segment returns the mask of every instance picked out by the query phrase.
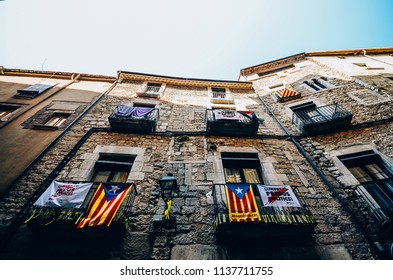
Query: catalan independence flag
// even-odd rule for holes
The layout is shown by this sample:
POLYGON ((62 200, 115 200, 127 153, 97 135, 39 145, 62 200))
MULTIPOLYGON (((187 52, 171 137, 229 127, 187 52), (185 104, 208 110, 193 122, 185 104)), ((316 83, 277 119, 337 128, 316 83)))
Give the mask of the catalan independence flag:
POLYGON ((80 222, 76 228, 82 228, 88 226, 110 226, 114 218, 122 203, 127 196, 134 184, 126 183, 101 183, 98 187, 91 200, 84 218, 80 222))
POLYGON ((245 222, 260 221, 261 217, 258 209, 254 194, 252 188, 250 184, 234 184, 226 183, 226 193, 228 202, 229 216, 229 220, 232 222, 245 222))

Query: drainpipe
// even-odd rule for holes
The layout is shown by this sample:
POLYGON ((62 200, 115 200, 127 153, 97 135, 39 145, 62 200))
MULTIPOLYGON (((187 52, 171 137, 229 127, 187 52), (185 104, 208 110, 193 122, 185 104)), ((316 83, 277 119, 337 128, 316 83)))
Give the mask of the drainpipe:
POLYGON ((333 194, 333 195, 339 202, 343 208, 349 215, 352 219, 370 245, 378 255, 380 255, 380 251, 377 246, 374 242, 369 233, 368 233, 349 207, 347 203, 340 195, 322 172, 317 166, 310 158, 301 146, 280 121, 275 115, 271 109, 257 93, 259 99, 273 117, 278 124, 279 124, 281 128, 296 147, 298 150, 307 161, 322 180, 324 183, 333 194))
POLYGON ((382 60, 378 59, 374 57, 372 57, 366 54, 367 52, 364 48, 362 51, 363 55, 362 53, 363 56, 368 58, 379 62, 382 63, 392 66, 393 66, 393 64, 382 60))

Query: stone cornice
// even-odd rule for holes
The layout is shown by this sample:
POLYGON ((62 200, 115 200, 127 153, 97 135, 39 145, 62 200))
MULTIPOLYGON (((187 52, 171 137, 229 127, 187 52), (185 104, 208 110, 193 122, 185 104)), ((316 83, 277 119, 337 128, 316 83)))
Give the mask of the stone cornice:
POLYGON ((140 73, 122 71, 118 71, 118 77, 119 81, 131 80, 145 82, 153 82, 164 83, 168 85, 190 86, 203 87, 223 87, 233 89, 237 89, 252 90, 252 82, 244 82, 221 80, 200 79, 192 78, 187 78, 166 76, 140 73))
POLYGON ((283 67, 290 65, 294 63, 305 59, 306 58, 306 54, 304 53, 300 53, 302 54, 298 54, 280 59, 261 64, 246 68, 245 68, 241 70, 241 74, 245 75, 249 75, 255 73, 261 73, 274 70, 283 67))
POLYGON ((116 77, 112 76, 85 74, 67 72, 45 71, 34 70, 16 69, 11 69, 0 67, 0 75, 13 76, 36 77, 44 78, 63 79, 72 79, 77 76, 79 81, 91 81, 108 82, 112 83, 116 81, 116 77))

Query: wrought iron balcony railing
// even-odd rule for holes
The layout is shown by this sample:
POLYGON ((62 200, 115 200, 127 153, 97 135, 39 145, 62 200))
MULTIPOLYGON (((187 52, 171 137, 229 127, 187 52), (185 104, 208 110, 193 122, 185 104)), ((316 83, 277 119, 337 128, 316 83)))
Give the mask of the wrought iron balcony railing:
POLYGON ((206 109, 206 118, 207 132, 213 134, 241 135, 251 135, 256 134, 259 127, 260 121, 253 113, 249 114, 233 110, 219 109, 206 109))
MULTIPOLYGON (((28 211, 25 222, 31 230, 43 233, 50 233, 54 232, 71 236, 78 236, 87 229, 95 230, 97 232, 114 233, 118 233, 128 226, 128 221, 136 194, 136 190, 133 183, 108 183, 94 182, 84 198, 82 203, 79 207, 66 204, 61 204, 61 198, 59 199, 60 203, 35 203, 28 211), (118 199, 112 203, 117 203, 117 206, 110 205, 111 201, 107 199, 104 188, 105 184, 117 190, 118 194, 114 192, 112 199, 118 199), (105 203, 99 203, 98 199, 102 199, 108 201, 105 203)), ((70 190, 68 189, 54 192, 48 200, 53 200, 54 197, 63 195, 70 190)), ((67 182, 62 185, 75 184, 67 182)))
POLYGON ((298 128, 301 131, 308 134, 312 134, 339 128, 345 127, 350 125, 352 118, 352 113, 347 111, 337 104, 331 104, 333 105, 328 105, 294 112, 293 115, 292 121, 298 128))
POLYGON ((159 116, 159 109, 155 108, 133 107, 138 108, 145 110, 151 109, 149 112, 142 115, 136 113, 132 113, 128 115, 120 115, 116 112, 120 106, 118 106, 114 112, 110 115, 108 119, 112 129, 117 131, 138 132, 152 132, 155 130, 159 116))
POLYGON ((216 231, 219 236, 226 236, 234 234, 248 238, 257 237, 268 236, 276 238, 281 238, 301 236, 312 231, 316 224, 316 222, 308 208, 305 201, 296 188, 291 188, 292 195, 283 196, 283 200, 291 201, 291 197, 298 201, 292 205, 284 203, 273 206, 266 206, 266 202, 275 197, 277 199, 283 192, 280 194, 280 188, 286 186, 271 186, 279 191, 271 192, 270 197, 263 197, 267 194, 260 192, 257 184, 251 184, 252 192, 252 196, 248 197, 246 202, 231 201, 230 193, 227 186, 223 184, 217 184, 213 186, 213 194, 214 208, 216 217, 215 222, 216 231), (235 207, 239 213, 233 213, 235 207), (255 209, 251 210, 253 202, 255 209), (243 203, 249 206, 242 206, 243 203))

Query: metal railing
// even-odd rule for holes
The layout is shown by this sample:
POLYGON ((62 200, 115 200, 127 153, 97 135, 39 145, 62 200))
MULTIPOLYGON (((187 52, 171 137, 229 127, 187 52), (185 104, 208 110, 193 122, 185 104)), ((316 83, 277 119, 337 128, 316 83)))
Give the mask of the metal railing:
POLYGON ((352 113, 347 111, 337 104, 328 105, 294 112, 293 115, 292 122, 298 126, 302 130, 307 128, 307 126, 317 125, 338 122, 342 121, 349 125, 352 118, 352 113))
POLYGON ((246 115, 247 114, 238 113, 242 116, 241 118, 231 119, 230 118, 226 119, 224 118, 220 119, 216 119, 214 112, 214 109, 207 109, 206 112, 206 118, 208 122, 230 122, 239 123, 250 124, 259 123, 251 117, 246 115))
POLYGON ((153 108, 153 110, 144 116, 139 117, 130 115, 131 116, 120 116, 116 115, 116 111, 112 112, 112 114, 108 117, 111 119, 115 119, 120 121, 137 120, 142 120, 155 122, 158 119, 159 111, 157 108, 153 108))
MULTIPOLYGON (((259 194, 256 184, 252 184, 253 192, 256 200, 257 206, 261 219, 259 222, 251 222, 254 223, 266 224, 297 225, 303 225, 312 226, 317 223, 311 214, 305 201, 301 194, 297 190, 296 188, 292 188, 297 198, 301 205, 301 207, 288 207, 280 206, 270 207, 263 206, 260 194, 259 194)), ((216 218, 216 227, 224 223, 230 223, 229 214, 229 209, 227 203, 226 191, 225 190, 226 186, 223 184, 215 184, 213 187, 213 195, 214 207, 216 218)))
POLYGON ((144 88, 144 93, 147 94, 159 94, 161 87, 159 86, 146 86, 145 90, 144 88))
MULTIPOLYGON (((36 228, 39 227, 55 226, 61 224, 69 224, 70 229, 75 229, 77 225, 81 220, 85 214, 93 197, 101 182, 94 182, 83 202, 80 208, 75 208, 54 207, 46 206, 38 206, 34 205, 29 209, 25 223, 29 224, 36 228)), ((135 184, 123 201, 112 222, 125 222, 131 213, 131 212, 136 194, 135 184)), ((114 185, 117 183, 110 183, 114 185)))

